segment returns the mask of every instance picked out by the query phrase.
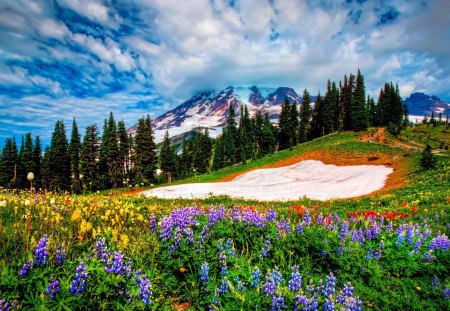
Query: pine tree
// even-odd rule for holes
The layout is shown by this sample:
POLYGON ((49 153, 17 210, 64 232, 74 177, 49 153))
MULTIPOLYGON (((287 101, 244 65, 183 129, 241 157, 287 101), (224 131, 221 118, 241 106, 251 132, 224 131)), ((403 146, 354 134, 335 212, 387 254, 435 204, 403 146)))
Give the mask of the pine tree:
POLYGON ((127 133, 124 121, 123 120, 118 122, 117 136, 118 142, 118 159, 119 171, 122 178, 129 172, 130 168, 130 160, 129 158, 130 154, 129 149, 130 151, 130 142, 129 137, 127 133))
POLYGON ((276 147, 277 143, 277 134, 276 129, 270 121, 269 116, 270 115, 266 112, 263 122, 262 129, 262 134, 261 153, 264 155, 270 154, 275 152, 276 147))
POLYGON ((364 79, 359 69, 357 74, 355 90, 351 100, 350 123, 349 129, 359 131, 367 129, 367 119, 365 90, 364 79))
POLYGON ((26 187, 27 183, 26 176, 27 178, 27 172, 25 172, 24 160, 25 146, 25 142, 24 137, 22 134, 21 141, 21 145, 16 161, 15 187, 20 188, 22 189, 26 187))
POLYGON ((155 176, 156 170, 157 159, 156 152, 156 146, 154 142, 153 133, 150 116, 148 114, 146 117, 139 120, 136 132, 135 141, 135 169, 137 178, 143 178, 143 182, 155 182, 156 180, 155 176))
POLYGON ((312 112, 311 107, 311 101, 310 96, 307 90, 305 88, 303 95, 300 114, 300 120, 299 139, 300 143, 303 143, 307 141, 310 130, 312 112))
POLYGON ((238 130, 235 115, 234 108, 230 105, 228 112, 227 124, 224 130, 223 137, 223 160, 224 166, 232 165, 232 164, 236 163, 237 144, 238 138, 238 130))
POLYGON ((278 125, 278 138, 279 150, 282 150, 287 149, 291 147, 291 143, 292 141, 290 135, 292 135, 292 131, 290 121, 290 111, 291 111, 289 99, 285 96, 284 104, 282 105, 282 109, 280 115, 278 125))
POLYGON ((33 172, 34 175, 35 163, 35 161, 33 151, 34 148, 33 145, 31 133, 26 133, 25 138, 24 147, 22 157, 22 163, 26 176, 29 172, 33 172))
POLYGON ((34 186, 37 190, 38 189, 42 187, 42 152, 40 138, 39 136, 36 136, 34 146, 33 152, 34 166, 33 172, 35 177, 34 182, 34 186))
POLYGON ((112 111, 110 113, 108 121, 105 120, 104 131, 102 137, 102 143, 100 149, 100 162, 102 166, 103 175, 105 187, 113 186, 114 188, 121 184, 122 177, 120 173, 120 164, 117 133, 117 128, 112 111))
POLYGON ((7 188, 15 188, 16 184, 15 180, 16 176, 17 153, 17 146, 12 138, 7 138, 4 146, 2 150, 0 161, 0 185, 7 188))
POLYGON ((65 128, 63 121, 62 120, 56 122, 54 131, 52 136, 51 143, 49 151, 48 164, 49 174, 49 189, 53 191, 64 190, 69 190, 71 186, 70 172, 71 170, 71 162, 65 128))
POLYGON ((324 102, 319 92, 317 96, 317 97, 314 108, 312 112, 311 131, 311 138, 317 138, 323 136, 324 134, 323 116, 324 102))
POLYGON ((193 160, 194 146, 193 141, 188 141, 184 140, 183 143, 182 150, 181 154, 179 158, 178 167, 180 178, 184 178, 189 177, 193 175, 193 160))
POLYGON ((212 170, 215 171, 224 167, 223 158, 223 134, 222 137, 220 137, 215 140, 214 149, 213 161, 212 166, 212 170))
POLYGON ((207 128, 204 133, 199 133, 195 141, 195 145, 193 159, 193 165, 194 169, 197 174, 202 174, 206 173, 210 171, 210 165, 212 153, 212 144, 207 128))
POLYGON ((96 124, 86 127, 85 133, 81 147, 80 154, 80 171, 83 176, 82 179, 84 189, 94 190, 99 189, 100 186, 98 176, 99 175, 98 168, 99 170, 98 163, 99 157, 100 140, 98 130, 96 124))
POLYGON ((299 129, 300 124, 299 119, 299 113, 296 102, 293 102, 293 103, 290 108, 290 112, 289 119, 291 131, 291 143, 290 141, 291 146, 294 146, 298 144, 300 138, 299 129))
POLYGON ((159 158, 160 168, 163 172, 165 175, 167 182, 169 178, 169 176, 175 177, 176 173, 176 155, 170 143, 170 140, 168 131, 166 131, 162 145, 160 150, 160 154, 159 158))
POLYGON ((72 186, 72 190, 76 193, 81 193, 80 174, 80 153, 81 145, 80 136, 77 125, 75 117, 74 118, 72 124, 71 141, 70 139, 69 149, 71 160, 71 168, 73 179, 72 186))
MULTIPOLYGON (((329 79, 327 85, 327 90, 325 94, 323 107, 323 124, 324 134, 328 134, 333 132, 336 128, 336 123, 338 119, 335 112, 339 110, 336 109, 337 104, 335 96, 336 90, 332 88, 332 84, 329 79)), ((334 87, 336 85, 333 83, 334 87)))
POLYGON ((424 169, 429 169, 435 166, 435 159, 432 153, 431 145, 427 144, 425 149, 423 150, 422 155, 420 162, 421 167, 424 169))

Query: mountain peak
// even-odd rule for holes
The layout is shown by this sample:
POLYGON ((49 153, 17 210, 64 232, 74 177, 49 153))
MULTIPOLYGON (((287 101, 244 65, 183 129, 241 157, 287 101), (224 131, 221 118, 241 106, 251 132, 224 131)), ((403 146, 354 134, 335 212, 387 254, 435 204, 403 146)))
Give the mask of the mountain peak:
POLYGON ((415 92, 405 99, 405 103, 408 108, 409 114, 413 116, 431 116, 431 112, 434 111, 435 114, 441 113, 444 115, 450 114, 450 103, 444 102, 438 97, 434 95, 430 96, 424 93, 420 92, 415 92))

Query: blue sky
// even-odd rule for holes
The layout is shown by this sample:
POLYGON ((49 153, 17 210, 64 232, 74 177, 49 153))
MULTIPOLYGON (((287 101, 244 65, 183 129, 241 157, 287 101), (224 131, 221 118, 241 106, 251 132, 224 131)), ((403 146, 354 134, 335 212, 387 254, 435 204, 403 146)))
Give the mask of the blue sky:
POLYGON ((367 92, 375 97, 385 81, 398 82, 403 97, 416 90, 437 95, 446 100, 450 100, 450 19, 447 0, 414 1, 314 0, 309 1, 273 0, 224 1, 220 0, 126 0, 62 0, 44 1, 22 0, 0 0, 0 146, 5 138, 31 132, 48 142, 56 120, 63 119, 69 131, 74 115, 83 135, 85 126, 95 123, 101 127, 110 110, 130 127, 145 113, 155 117, 178 105, 199 90, 224 88, 228 86, 288 86, 300 91, 306 87, 313 94, 324 89, 328 79, 339 81, 345 73, 354 72, 360 68, 365 77, 367 92))

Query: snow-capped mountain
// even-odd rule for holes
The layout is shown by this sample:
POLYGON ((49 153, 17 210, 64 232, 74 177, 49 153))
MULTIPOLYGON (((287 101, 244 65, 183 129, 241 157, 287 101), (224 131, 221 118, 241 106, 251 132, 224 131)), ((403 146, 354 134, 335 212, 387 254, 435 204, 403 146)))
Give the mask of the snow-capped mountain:
MULTIPOLYGON (((229 111, 229 106, 232 105, 239 119, 241 105, 246 105, 252 117, 260 110, 263 114, 268 113, 271 120, 277 120, 281 111, 281 106, 286 96, 291 102, 301 103, 301 97, 296 93, 294 89, 286 87, 272 88, 259 88, 255 86, 249 87, 231 87, 231 86, 219 92, 215 91, 207 91, 196 94, 186 101, 177 107, 152 120, 155 133, 155 141, 158 142, 162 141, 165 131, 168 130, 171 137, 191 131, 196 128, 208 128, 211 137, 215 137, 222 133, 222 128, 227 120, 229 111)), ((136 125, 129 129, 129 133, 134 133, 136 129, 136 125)))
POLYGON ((429 117, 431 116, 431 112, 434 111, 436 118, 440 112, 443 116, 450 115, 450 103, 442 101, 441 99, 436 96, 430 96, 419 92, 415 92, 405 99, 405 102, 408 108, 409 114, 412 116, 418 116, 422 117, 425 115, 429 117))

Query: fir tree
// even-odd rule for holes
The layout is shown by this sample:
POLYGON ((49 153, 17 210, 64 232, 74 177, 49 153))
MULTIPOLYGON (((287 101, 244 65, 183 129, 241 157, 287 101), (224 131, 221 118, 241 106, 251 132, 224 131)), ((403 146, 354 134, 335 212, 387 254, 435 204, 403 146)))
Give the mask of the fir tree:
POLYGON ((300 115, 301 115, 300 120, 299 139, 300 143, 302 143, 306 142, 309 134, 311 121, 312 112, 311 109, 311 101, 310 96, 307 90, 305 89, 303 94, 300 115))
POLYGON ((432 153, 431 145, 427 144, 425 149, 423 150, 422 155, 420 162, 421 167, 424 169, 429 169, 435 166, 435 159, 432 153))
POLYGON ((130 158, 129 160, 130 152, 130 140, 126 130, 125 124, 123 120, 118 122, 117 136, 118 142, 118 159, 119 171, 122 178, 129 173, 130 167, 130 158))
POLYGON ((25 138, 24 147, 22 157, 22 163, 24 170, 25 174, 28 174, 28 172, 33 172, 34 175, 35 163, 35 161, 33 151, 34 148, 33 145, 31 133, 26 133, 25 138))
POLYGON ((4 187, 10 188, 14 188, 17 186, 15 181, 16 177, 17 151, 17 146, 12 138, 7 138, 3 147, 1 156, 0 161, 0 185, 4 187))
POLYGON ((100 140, 98 130, 96 124, 86 127, 85 133, 81 147, 80 154, 80 171, 83 176, 82 180, 84 188, 90 190, 90 191, 98 189, 100 186, 98 179, 98 166, 99 154, 100 140))
POLYGON ((206 128, 205 133, 199 133, 199 134, 196 140, 195 146, 195 150, 193 158, 193 165, 195 170, 198 174, 202 174, 206 173, 210 171, 210 165, 212 153, 212 142, 209 136, 208 130, 206 128))
POLYGON ((356 81, 356 85, 354 93, 352 97, 350 115, 349 113, 350 120, 349 129, 356 130, 354 131, 359 131, 367 129, 367 117, 365 97, 365 90, 364 79, 359 69, 358 70, 356 81))
POLYGON ((238 130, 235 115, 234 108, 230 105, 228 112, 227 124, 224 130, 223 137, 223 162, 225 166, 231 165, 236 163, 237 144, 238 138, 238 130))
POLYGON ((70 174, 71 168, 71 162, 65 128, 63 121, 57 121, 55 125, 55 129, 52 136, 51 143, 49 151, 48 163, 49 173, 49 189, 53 191, 58 190, 69 190, 71 186, 70 174))
POLYGON ((323 105, 324 103, 319 91, 312 114, 311 129, 311 138, 317 138, 324 135, 323 115, 323 111, 324 107, 323 105))
POLYGON ((40 138, 39 136, 36 136, 34 146, 33 152, 34 166, 33 172, 35 177, 34 182, 34 187, 38 189, 43 186, 42 185, 42 152, 40 138))
POLYGON ((175 177, 176 171, 176 155, 174 151, 174 147, 173 149, 170 144, 170 140, 168 131, 166 131, 162 144, 160 152, 159 160, 160 164, 160 168, 163 172, 165 175, 167 182, 169 178, 169 175, 173 177, 175 177))
POLYGON ((278 139, 279 149, 282 150, 287 149, 291 147, 291 143, 292 141, 290 135, 292 135, 292 131, 290 121, 290 111, 291 111, 289 99, 285 96, 284 104, 282 105, 282 109, 280 115, 278 125, 278 139))
POLYGON ((224 167, 223 158, 223 134, 222 137, 220 137, 215 140, 213 156, 212 170, 215 171, 224 167))
POLYGON ((71 137, 69 148, 69 150, 71 158, 71 165, 72 173, 75 183, 74 183, 78 188, 78 184, 80 177, 80 169, 79 169, 81 141, 80 140, 80 136, 75 118, 73 119, 71 137))
POLYGON ((138 179, 142 177, 144 182, 155 182, 156 180, 155 176, 156 170, 157 159, 156 152, 156 146, 154 142, 153 133, 150 116, 148 114, 146 117, 139 120, 138 122, 135 139, 135 170, 138 179))
POLYGON ((291 146, 296 146, 300 139, 300 143, 301 142, 299 130, 300 123, 299 120, 299 113, 297 107, 297 103, 295 102, 294 101, 290 108, 290 113, 289 118, 290 122, 291 134, 291 143, 290 141, 291 146))
POLYGON ((262 155, 266 155, 275 152, 277 141, 276 136, 277 138, 277 133, 275 128, 270 121, 268 113, 266 113, 263 121, 262 130, 261 151, 262 155))

